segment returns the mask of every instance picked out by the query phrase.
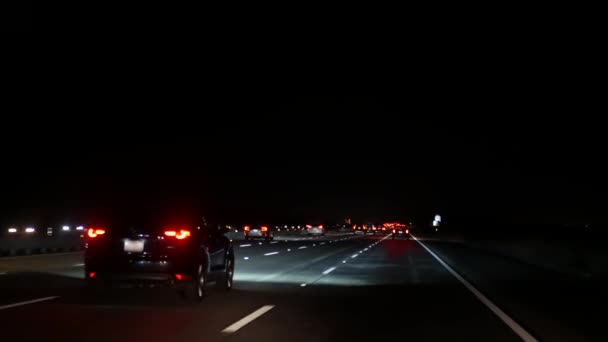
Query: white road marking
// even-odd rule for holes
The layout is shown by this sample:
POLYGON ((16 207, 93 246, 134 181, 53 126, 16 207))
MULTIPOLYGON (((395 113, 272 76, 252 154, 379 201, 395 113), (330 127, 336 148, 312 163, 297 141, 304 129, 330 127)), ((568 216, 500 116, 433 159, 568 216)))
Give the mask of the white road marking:
POLYGON ((322 272, 323 275, 326 275, 332 272, 336 269, 336 267, 332 267, 322 272))
POLYGON ((323 242, 321 243, 319 244, 321 245, 325 245, 327 243, 323 242))
POLYGON ((308 285, 304 283, 299 286, 303 287, 306 287, 308 285))
POLYGON ((269 256, 279 254, 279 252, 272 252, 264 254, 264 256, 269 256))
POLYGON ((20 302, 17 303, 0 306, 0 310, 2 310, 20 306, 37 303, 40 302, 52 300, 60 297, 56 296, 53 296, 51 297, 46 297, 32 300, 28 301, 20 302))
POLYGON ((279 242, 277 241, 272 241, 274 242, 270 242, 270 244, 275 244, 279 242))
POLYGON ((359 254, 355 254, 352 256, 350 257, 353 258, 353 259, 357 257, 358 255, 359 254))
POLYGON ((249 257, 245 256, 247 257, 244 257, 244 260, 249 260, 249 257))
POLYGON ((259 245, 262 245, 262 242, 259 242, 259 245))
POLYGON ((344 260, 343 259, 342 263, 346 263, 348 261, 344 260))
POLYGON ((297 249, 305 249, 308 247, 304 246, 302 246, 297 249))
POLYGON ((74 264, 73 267, 81 267, 86 265, 84 263, 80 263, 78 264, 74 264))
POLYGON ((242 248, 246 247, 249 247, 253 245, 249 244, 242 244, 244 245, 240 245, 239 247, 244 247, 242 248))
POLYGON ((274 305, 265 305, 248 315, 221 331, 228 334, 233 333, 250 323, 267 312, 274 308, 274 305))
POLYGON ((290 250, 292 249, 287 249, 288 252, 292 251, 290 250))
POLYGON ((414 239, 417 242, 430 254, 451 274, 457 279, 487 307, 501 320, 519 336, 523 341, 530 342, 535 342, 539 341, 535 338, 522 327, 499 308, 484 295, 453 269, 439 257, 417 238, 410 234, 414 239))
POLYGON ((317 246, 315 245, 317 244, 313 244, 313 247, 317 246))

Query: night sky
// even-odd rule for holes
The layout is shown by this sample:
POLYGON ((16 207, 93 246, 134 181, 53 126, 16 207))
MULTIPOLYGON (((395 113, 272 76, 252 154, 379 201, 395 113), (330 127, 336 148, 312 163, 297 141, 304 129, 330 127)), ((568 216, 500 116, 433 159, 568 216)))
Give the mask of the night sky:
POLYGON ((527 223, 606 222, 605 198, 606 192, 604 136, 597 123, 551 117, 532 119, 521 103, 488 101, 472 105, 460 97, 444 98, 442 106, 429 97, 416 101, 404 96, 355 96, 333 97, 267 95, 262 96, 220 97, 185 104, 179 98, 157 104, 145 98, 122 101, 100 101, 88 106, 70 105, 64 111, 82 113, 76 119, 51 117, 33 122, 9 124, 2 127, 3 145, 2 217, 5 223, 59 221, 72 218, 83 219, 100 214, 110 207, 182 206, 196 208, 231 221, 263 220, 277 222, 323 221, 400 219, 428 222, 433 214, 440 213, 447 219, 465 222, 482 220, 527 223), (464 113, 483 114, 476 117, 464 113))

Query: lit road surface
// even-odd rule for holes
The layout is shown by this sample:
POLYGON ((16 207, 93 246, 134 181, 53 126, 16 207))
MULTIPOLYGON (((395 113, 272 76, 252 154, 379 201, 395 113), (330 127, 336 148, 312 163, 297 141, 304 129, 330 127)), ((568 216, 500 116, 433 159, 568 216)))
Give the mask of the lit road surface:
MULTIPOLYGON (((175 291, 155 288, 114 289, 95 297, 87 296, 83 289, 82 253, 6 258, 0 258, 0 336, 7 341, 37 340, 78 341, 335 341, 571 341, 606 340, 601 315, 594 318, 588 311, 593 294, 533 267, 487 255, 452 244, 426 240, 399 240, 345 234, 311 239, 280 238, 273 243, 256 241, 234 241, 236 260, 235 287, 230 293, 212 289, 202 304, 187 304, 175 291), (573 292, 589 301, 568 299, 573 292)), ((596 301, 601 313, 601 301, 596 301)))

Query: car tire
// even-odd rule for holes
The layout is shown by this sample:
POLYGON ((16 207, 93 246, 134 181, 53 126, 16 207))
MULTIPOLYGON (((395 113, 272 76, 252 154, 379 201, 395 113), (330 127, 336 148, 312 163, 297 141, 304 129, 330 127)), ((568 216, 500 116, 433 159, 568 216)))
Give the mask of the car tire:
POLYGON ((195 303, 199 303, 203 300, 206 295, 207 273, 206 268, 204 264, 199 264, 195 272, 193 279, 189 284, 185 284, 185 287, 181 293, 187 301, 195 303))
POLYGON ((234 270, 235 266, 234 261, 234 257, 232 253, 227 255, 225 269, 224 273, 220 280, 219 279, 217 283, 217 287, 225 291, 230 291, 233 286, 234 270))

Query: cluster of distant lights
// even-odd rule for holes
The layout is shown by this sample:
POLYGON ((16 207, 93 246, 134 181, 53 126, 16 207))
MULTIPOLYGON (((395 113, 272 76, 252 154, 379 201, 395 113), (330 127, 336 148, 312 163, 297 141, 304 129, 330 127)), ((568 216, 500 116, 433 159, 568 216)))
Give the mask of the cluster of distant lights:
MULTIPOLYGON (((28 234, 32 234, 36 232, 36 228, 32 227, 25 227, 24 232, 28 234)), ((18 232, 18 229, 14 227, 10 227, 12 228, 8 228, 8 233, 9 233, 13 234, 18 232)), ((62 231, 70 231, 72 227, 68 226, 62 226, 62 231)), ((74 228, 78 231, 82 231, 85 229, 84 226, 78 226, 74 228)), ((47 231, 52 229, 53 228, 48 228, 47 231)))

